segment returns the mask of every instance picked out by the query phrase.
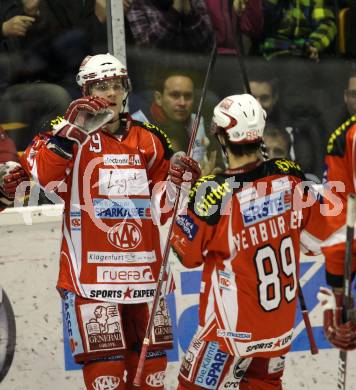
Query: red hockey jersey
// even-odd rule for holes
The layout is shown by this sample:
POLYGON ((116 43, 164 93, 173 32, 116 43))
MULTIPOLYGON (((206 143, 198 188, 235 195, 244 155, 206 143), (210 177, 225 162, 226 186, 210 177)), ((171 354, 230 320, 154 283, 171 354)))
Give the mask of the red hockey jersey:
MULTIPOLYGON (((58 287, 72 291, 80 296, 94 299, 124 303, 138 303, 152 300, 155 292, 161 260, 160 235, 152 210, 155 201, 153 189, 166 179, 172 150, 169 140, 164 133, 155 126, 133 121, 128 118, 125 136, 121 140, 105 130, 96 133, 81 147, 73 146, 73 158, 58 155, 48 147, 56 139, 50 133, 38 136, 26 150, 22 162, 34 179, 44 188, 55 189, 64 201, 63 234, 61 248, 58 287)), ((171 286, 171 280, 167 280, 167 285, 171 286)))
POLYGON ((172 246, 185 267, 196 267, 203 264, 200 300, 198 338, 220 342, 219 348, 233 356, 279 356, 289 350, 292 339, 295 317, 301 244, 316 253, 319 249, 320 240, 324 239, 319 204, 311 194, 306 195, 301 185, 303 175, 298 165, 288 160, 270 160, 215 176, 202 177, 191 190, 187 214, 179 216, 174 227, 172 246))
MULTIPOLYGON (((334 287, 342 287, 342 279, 344 272, 345 242, 346 238, 346 217, 347 195, 356 192, 356 116, 352 116, 350 119, 332 133, 327 144, 327 151, 325 159, 324 186, 341 200, 341 204, 334 214, 328 217, 328 226, 332 233, 330 237, 323 245, 323 251, 326 261, 326 276, 328 284, 334 287)), ((356 272, 356 241, 354 241, 354 252, 352 269, 356 272)), ((328 203, 328 199, 325 199, 325 203, 328 203)))

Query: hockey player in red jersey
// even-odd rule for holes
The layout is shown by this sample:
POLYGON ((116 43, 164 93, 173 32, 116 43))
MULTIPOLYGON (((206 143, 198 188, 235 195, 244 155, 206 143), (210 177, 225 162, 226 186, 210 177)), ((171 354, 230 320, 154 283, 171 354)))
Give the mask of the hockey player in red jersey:
POLYGON ((203 265, 199 311, 199 327, 187 351, 180 368, 178 389, 211 389, 238 388, 242 390, 269 390, 282 388, 281 379, 284 368, 284 358, 291 345, 295 318, 301 245, 313 251, 319 251, 318 239, 324 239, 320 226, 320 206, 312 195, 303 190, 304 176, 297 163, 283 159, 262 160, 260 150, 265 124, 265 113, 255 98, 248 94, 225 97, 214 109, 213 128, 227 157, 229 168, 222 174, 206 176, 198 180, 190 192, 187 213, 178 217, 174 228, 171 243, 184 267, 192 268, 203 265))
POLYGON ((0 209, 11 206, 13 205, 17 187, 22 182, 28 180, 28 175, 20 165, 15 144, 2 128, 0 126, 0 209))
MULTIPOLYGON (((326 274, 326 282, 331 288, 321 287, 318 297, 322 304, 324 311, 324 332, 329 342, 338 348, 346 351, 356 349, 356 312, 354 308, 349 310, 349 315, 351 319, 345 323, 343 319, 343 283, 346 233, 346 225, 347 195, 351 193, 356 193, 356 115, 352 117, 332 133, 328 141, 325 162, 325 185, 329 187, 332 192, 341 199, 342 203, 341 213, 328 217, 328 228, 333 232, 328 240, 323 243, 323 252, 325 256, 326 274), (334 182, 342 183, 342 188, 329 185, 334 182)), ((353 250, 352 275, 356 272, 356 242, 354 239, 353 250)))
MULTIPOLYGON (((84 363, 83 370, 84 381, 87 389, 100 388, 131 389, 139 352, 146 329, 150 306, 155 292, 161 260, 160 239, 157 224, 161 217, 156 215, 162 205, 159 201, 165 198, 164 183, 166 179, 178 185, 182 183, 184 173, 190 173, 191 182, 200 175, 199 165, 193 160, 184 156, 171 159, 172 149, 169 140, 163 131, 148 123, 137 122, 124 112, 125 102, 130 89, 130 84, 126 69, 116 58, 108 53, 86 57, 80 67, 76 80, 83 90, 83 97, 71 103, 64 117, 54 121, 53 131, 37 136, 23 155, 22 163, 37 182, 48 191, 53 190, 64 199, 64 214, 59 276, 57 286, 63 298, 65 322, 75 362, 84 363)), ((162 389, 167 361, 164 350, 172 346, 171 325, 165 299, 162 299, 159 316, 155 322, 144 372, 142 389, 162 389)), ((165 290, 169 292, 173 281, 167 277, 165 290)))

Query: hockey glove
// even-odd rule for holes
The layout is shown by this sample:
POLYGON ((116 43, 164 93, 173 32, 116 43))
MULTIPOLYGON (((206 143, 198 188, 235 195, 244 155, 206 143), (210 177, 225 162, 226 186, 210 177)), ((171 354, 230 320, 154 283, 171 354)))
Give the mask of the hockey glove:
POLYGON ((21 182, 30 180, 27 174, 20 164, 16 162, 10 161, 0 165, 0 192, 10 203, 14 200, 17 187, 21 182))
POLYGON ((180 188, 183 182, 190 182, 191 186, 198 180, 201 175, 201 170, 198 162, 191 158, 186 156, 184 152, 176 152, 172 157, 170 161, 170 167, 168 173, 168 180, 175 184, 176 186, 180 188))
POLYGON ((64 119, 58 124, 53 127, 54 133, 52 134, 69 139, 78 143, 79 144, 83 144, 87 139, 90 134, 94 133, 111 120, 113 116, 113 112, 107 107, 111 104, 104 99, 96 97, 87 96, 73 101, 69 106, 64 116, 64 119))
POLYGON ((329 342, 338 348, 347 351, 356 349, 356 332, 355 313, 353 306, 350 310, 349 315, 351 320, 344 323, 342 318, 343 312, 342 301, 343 303, 343 293, 341 292, 333 291, 327 288, 321 287, 317 297, 321 304, 324 311, 324 333, 329 342))

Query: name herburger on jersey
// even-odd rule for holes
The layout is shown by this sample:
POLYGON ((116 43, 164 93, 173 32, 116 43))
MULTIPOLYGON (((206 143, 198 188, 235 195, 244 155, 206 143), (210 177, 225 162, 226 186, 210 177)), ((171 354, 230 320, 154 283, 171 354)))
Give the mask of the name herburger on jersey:
POLYGON ((269 242, 271 238, 275 238, 287 234, 291 230, 300 228, 302 220, 302 211, 291 211, 290 217, 286 216, 282 214, 277 217, 273 217, 265 222, 261 222, 240 231, 233 235, 232 239, 235 246, 238 251, 259 245, 264 242, 269 242))

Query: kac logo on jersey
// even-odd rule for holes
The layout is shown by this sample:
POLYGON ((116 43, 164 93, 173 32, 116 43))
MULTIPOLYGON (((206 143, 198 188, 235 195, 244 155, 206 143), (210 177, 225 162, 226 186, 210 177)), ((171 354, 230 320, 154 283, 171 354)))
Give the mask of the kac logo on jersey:
POLYGON ((197 232, 198 228, 198 226, 194 223, 193 219, 188 216, 184 215, 182 216, 178 216, 176 222, 177 224, 185 234, 191 242, 193 240, 197 232))
POLYGON ((72 231, 80 231, 81 229, 81 215, 80 211, 71 211, 70 214, 70 227, 72 231))
POLYGON ((94 382, 92 384, 94 390, 114 390, 118 388, 119 386, 120 380, 118 377, 110 376, 101 376, 96 378, 94 382))
POLYGON ((107 233, 107 238, 110 243, 114 246, 122 250, 130 250, 135 248, 139 245, 142 240, 142 236, 141 232, 139 228, 136 224, 127 221, 125 222, 119 223, 110 228, 107 233))
POLYGON ((147 376, 146 378, 146 382, 149 386, 154 387, 161 387, 164 385, 165 373, 164 371, 160 371, 155 373, 154 373, 147 376))

